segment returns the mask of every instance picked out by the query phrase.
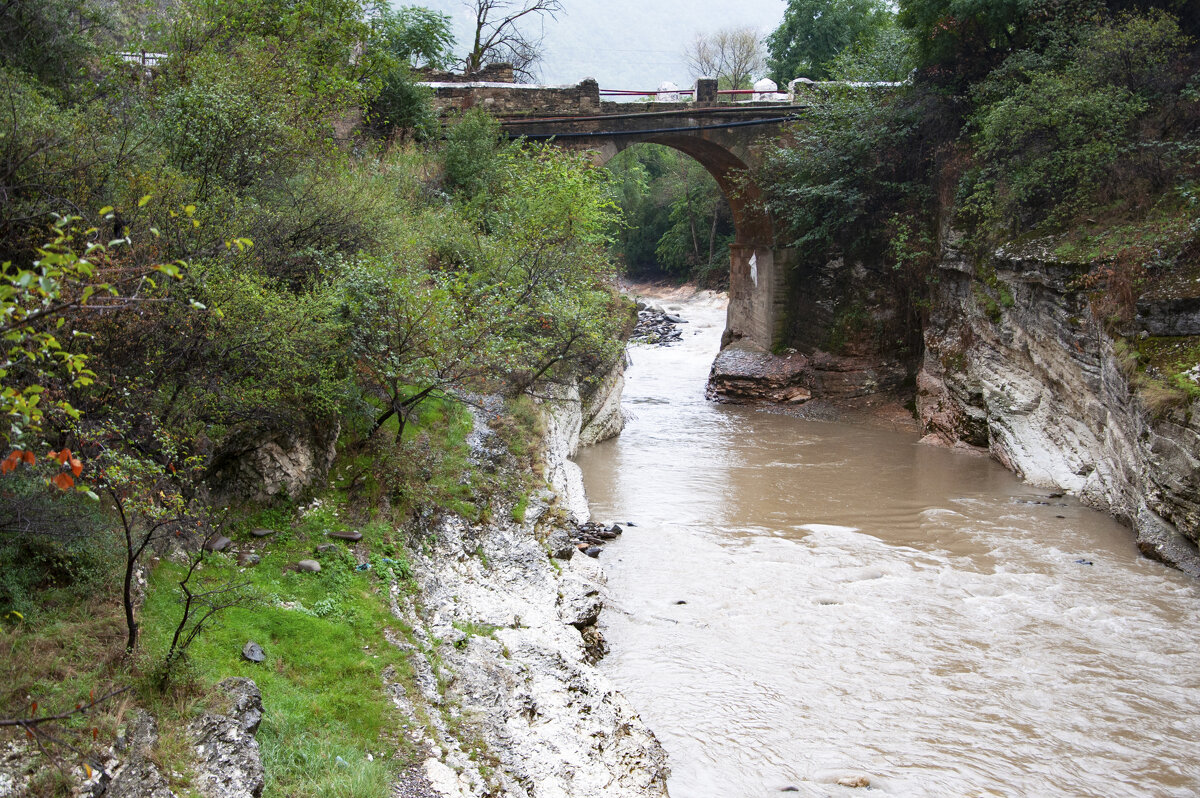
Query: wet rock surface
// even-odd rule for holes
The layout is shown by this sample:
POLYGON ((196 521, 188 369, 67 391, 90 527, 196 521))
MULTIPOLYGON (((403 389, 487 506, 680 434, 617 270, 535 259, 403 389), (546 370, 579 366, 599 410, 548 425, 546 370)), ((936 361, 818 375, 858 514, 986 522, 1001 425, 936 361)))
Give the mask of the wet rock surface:
POLYGON ((669 313, 656 304, 639 301, 637 306, 638 314, 638 321, 630 338, 631 343, 635 343, 667 346, 682 339, 683 333, 679 325, 689 323, 680 316, 669 313))
POLYGON ((605 544, 618 538, 623 532, 622 526, 615 524, 603 524, 590 521, 584 523, 571 525, 566 531, 570 545, 575 549, 593 558, 598 557, 603 550, 605 544))

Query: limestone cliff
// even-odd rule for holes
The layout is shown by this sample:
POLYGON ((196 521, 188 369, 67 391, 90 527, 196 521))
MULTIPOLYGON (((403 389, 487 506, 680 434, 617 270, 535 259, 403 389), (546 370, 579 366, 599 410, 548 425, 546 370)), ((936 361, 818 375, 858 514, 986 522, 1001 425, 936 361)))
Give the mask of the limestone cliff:
MULTIPOLYGON (((667 770, 664 749, 627 702, 593 664, 604 577, 598 562, 556 543, 572 518, 586 521, 587 505, 578 468, 568 459, 583 442, 593 442, 620 431, 622 370, 619 366, 583 394, 573 386, 544 401, 547 478, 554 490, 532 497, 523 516, 497 516, 481 524, 450 516, 431 523, 412 562, 420 592, 415 606, 394 603, 393 610, 413 632, 415 646, 392 640, 410 649, 422 703, 439 710, 430 714, 430 737, 418 739, 428 753, 421 776, 432 794, 450 798, 480 798, 486 795, 538 798, 665 798, 667 770)), ((480 456, 489 457, 488 426, 477 419, 475 447, 480 456)), ((418 714, 412 699, 401 692, 394 693, 400 707, 414 717, 418 714)))
POLYGON ((1035 246, 1022 251, 1002 250, 982 265, 965 256, 950 234, 934 282, 930 317, 925 330, 925 357, 918 376, 918 412, 930 440, 982 448, 1032 485, 1075 493, 1087 504, 1107 511, 1132 526, 1142 552, 1200 577, 1196 544, 1200 531, 1200 404, 1151 412, 1130 385, 1128 365, 1116 353, 1113 340, 1094 318, 1085 286, 1089 265, 1062 262, 1035 246))

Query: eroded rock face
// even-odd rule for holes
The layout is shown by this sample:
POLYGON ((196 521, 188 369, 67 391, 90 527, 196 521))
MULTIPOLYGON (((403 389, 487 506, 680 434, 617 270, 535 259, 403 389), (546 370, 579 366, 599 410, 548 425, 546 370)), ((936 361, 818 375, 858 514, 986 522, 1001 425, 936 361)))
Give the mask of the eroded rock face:
POLYGON ((589 513, 580 470, 570 459, 581 448, 618 435, 624 426, 624 418, 620 403, 624 382, 625 363, 622 359, 582 395, 578 386, 547 389, 552 396, 544 402, 546 435, 546 479, 573 520, 579 523, 587 522, 589 513))
POLYGON ((149 756, 150 751, 158 736, 157 725, 153 717, 138 709, 128 725, 125 736, 117 749, 125 753, 125 760, 115 772, 104 794, 112 798, 174 798, 174 794, 169 788, 167 780, 149 756))
MULTIPOLYGON (((254 681, 246 678, 229 678, 217 684, 214 689, 230 703, 226 713, 206 713, 190 723, 187 728, 195 746, 195 788, 206 798, 258 798, 264 789, 264 775, 255 734, 263 716, 261 695, 254 681)), ((175 798, 167 780, 149 755, 158 737, 157 723, 153 717, 139 709, 129 723, 126 732, 113 751, 123 760, 114 770, 105 794, 110 798, 175 798)))
POLYGON ((277 497, 298 496, 310 487, 324 480, 335 459, 339 425, 335 422, 313 422, 302 427, 265 433, 252 431, 236 434, 222 444, 213 456, 208 482, 215 497, 222 499, 237 499, 265 502, 277 497))
MULTIPOLYGON (((407 603, 393 592, 393 610, 412 631, 412 641, 389 638, 391 643, 409 651, 415 684, 430 712, 430 735, 413 740, 429 753, 419 773, 404 780, 415 792, 417 782, 448 798, 500 795, 521 798, 665 798, 667 770, 665 751, 626 701, 593 665, 605 646, 595 624, 603 608, 603 573, 597 560, 573 554, 574 541, 558 515, 549 511, 552 494, 534 498, 521 523, 502 519, 475 525, 455 516, 430 523, 412 564, 420 589, 420 602, 407 603)), ((566 479, 563 466, 579 444, 586 405, 568 392, 566 401, 544 402, 550 450, 545 457, 566 479)), ((390 679, 394 703, 411 716, 413 699, 390 679)))
POLYGON ((926 355, 918 380, 918 409, 929 441, 981 447, 1031 484, 1075 493, 1084 501, 1132 525, 1142 552, 1200 577, 1196 543, 1200 530, 1200 404, 1154 419, 1131 392, 1109 338, 1095 321, 1079 279, 1087 266, 1053 262, 1046 253, 1002 254, 984 267, 995 271, 985 280, 951 242, 942 260, 925 337, 926 355))

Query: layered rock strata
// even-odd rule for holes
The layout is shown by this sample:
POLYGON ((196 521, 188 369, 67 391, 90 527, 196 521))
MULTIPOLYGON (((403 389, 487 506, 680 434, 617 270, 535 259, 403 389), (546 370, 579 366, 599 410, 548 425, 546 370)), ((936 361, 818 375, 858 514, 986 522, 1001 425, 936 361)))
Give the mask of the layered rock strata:
POLYGON ((1001 252, 989 263, 977 266, 950 242, 941 261, 925 338, 926 355, 918 377, 917 407, 929 441, 982 448, 1032 485, 1074 493, 1089 505, 1105 510, 1132 526, 1142 553, 1200 577, 1200 559, 1196 548, 1200 522, 1200 402, 1152 414, 1129 386, 1129 369, 1116 354, 1113 341, 1094 318, 1085 286, 1088 266, 1057 261, 1045 251, 1001 252))

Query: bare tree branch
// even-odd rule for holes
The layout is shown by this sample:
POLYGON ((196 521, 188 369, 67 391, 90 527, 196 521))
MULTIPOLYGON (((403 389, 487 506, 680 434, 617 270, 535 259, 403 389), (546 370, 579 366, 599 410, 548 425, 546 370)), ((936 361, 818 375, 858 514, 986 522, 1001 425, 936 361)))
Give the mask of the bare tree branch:
POLYGON ((490 64, 511 62, 515 76, 526 81, 533 81, 535 65, 542 57, 542 36, 535 37, 517 25, 525 18, 549 16, 553 19, 564 10, 559 0, 465 0, 465 5, 472 10, 475 18, 475 27, 472 47, 463 60, 463 72, 469 76, 490 64))

